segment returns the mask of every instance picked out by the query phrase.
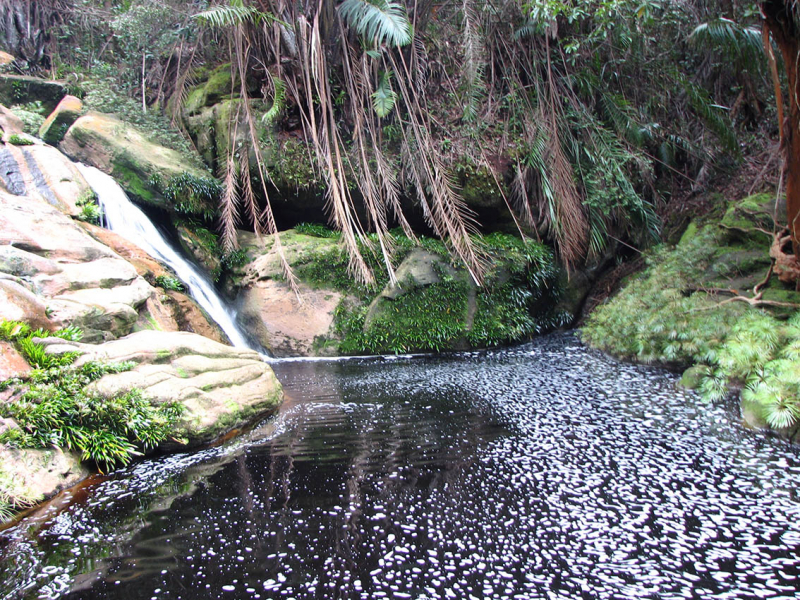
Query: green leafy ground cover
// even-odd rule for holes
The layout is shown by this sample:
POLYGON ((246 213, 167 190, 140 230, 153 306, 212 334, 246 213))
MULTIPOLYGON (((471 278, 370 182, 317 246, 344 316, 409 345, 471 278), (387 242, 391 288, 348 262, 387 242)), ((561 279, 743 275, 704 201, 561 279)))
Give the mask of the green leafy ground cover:
MULTIPOLYGON (((752 296, 752 288, 764 278, 769 267, 769 238, 754 227, 771 226, 768 198, 753 197, 731 206, 719 223, 693 224, 676 247, 661 246, 647 253, 647 268, 631 278, 617 295, 591 315, 582 331, 583 339, 592 346, 619 357, 646 363, 660 363, 676 368, 688 368, 682 381, 710 401, 721 399, 733 388, 741 388, 742 405, 772 428, 782 430, 796 427, 800 421, 800 313, 791 307, 761 308, 730 299, 737 294, 752 296)), ((763 299, 800 304, 800 294, 784 288, 773 276, 763 299)))
MULTIPOLYGON (((407 291, 390 302, 387 309, 368 322, 371 303, 390 281, 377 248, 377 239, 371 236, 362 244, 361 251, 376 277, 375 285, 358 284, 348 271, 348 255, 341 246, 328 247, 311 253, 295 268, 300 279, 308 283, 327 286, 349 295, 336 309, 334 324, 335 332, 341 339, 338 349, 339 354, 361 354, 420 351, 439 351, 463 347, 481 348, 519 342, 565 323, 566 317, 554 309, 559 292, 557 282, 558 270, 551 250, 544 245, 505 234, 495 233, 477 240, 491 267, 481 288, 474 286, 465 270, 453 260, 442 241, 421 237, 418 245, 441 258, 440 264, 434 266, 440 281, 431 285, 415 286, 405 282, 407 291)), ((398 266, 418 244, 396 231, 391 234, 394 268, 398 266)), ((335 238, 339 235, 320 225, 302 224, 295 229, 298 233, 325 238, 335 238)))

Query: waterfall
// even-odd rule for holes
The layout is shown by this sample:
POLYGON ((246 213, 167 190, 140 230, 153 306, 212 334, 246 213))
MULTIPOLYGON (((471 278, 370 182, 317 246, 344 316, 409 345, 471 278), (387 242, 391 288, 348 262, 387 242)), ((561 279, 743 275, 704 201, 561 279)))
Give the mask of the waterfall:
POLYGON ((87 181, 96 193, 104 214, 103 218, 108 228, 138 246, 155 259, 169 266, 188 288, 191 295, 226 334, 234 346, 250 348, 262 352, 262 348, 254 346, 244 334, 236 323, 234 313, 224 305, 208 276, 184 258, 173 248, 145 214, 133 203, 112 177, 93 167, 78 163, 77 165, 87 181))

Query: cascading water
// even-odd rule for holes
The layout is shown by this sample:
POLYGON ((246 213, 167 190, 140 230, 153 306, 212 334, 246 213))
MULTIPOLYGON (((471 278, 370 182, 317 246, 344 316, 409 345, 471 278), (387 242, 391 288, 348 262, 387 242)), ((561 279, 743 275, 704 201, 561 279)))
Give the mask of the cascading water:
POLYGON ((209 315, 223 330, 234 346, 250 348, 262 352, 261 348, 255 346, 243 333, 235 321, 234 313, 225 306, 208 277, 174 250, 165 238, 142 211, 130 201, 126 194, 113 178, 94 167, 78 164, 77 166, 96 193, 104 214, 104 219, 108 228, 141 248, 154 258, 168 265, 187 286, 192 296, 209 315))

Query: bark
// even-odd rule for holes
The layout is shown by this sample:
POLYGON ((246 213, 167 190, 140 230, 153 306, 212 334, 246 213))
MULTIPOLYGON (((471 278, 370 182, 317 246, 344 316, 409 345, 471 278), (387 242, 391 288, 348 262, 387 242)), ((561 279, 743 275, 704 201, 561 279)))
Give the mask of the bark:
POLYGON ((761 9, 765 24, 781 53, 784 60, 788 85, 788 112, 783 123, 778 124, 782 129, 783 149, 786 154, 786 162, 787 180, 786 184, 787 216, 795 256, 800 256, 800 80, 798 80, 798 60, 800 60, 800 31, 792 7, 793 3, 786 0, 771 0, 761 2, 761 9))

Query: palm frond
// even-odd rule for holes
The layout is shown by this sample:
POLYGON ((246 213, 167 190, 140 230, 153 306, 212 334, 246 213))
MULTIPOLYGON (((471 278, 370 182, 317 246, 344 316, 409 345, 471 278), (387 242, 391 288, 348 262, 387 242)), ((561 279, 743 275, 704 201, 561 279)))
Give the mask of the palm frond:
POLYGON ((404 46, 411 42, 410 24, 403 7, 400 3, 384 0, 345 0, 337 8, 344 22, 370 41, 374 41, 379 45, 388 44, 393 47, 399 47, 404 46))
POLYGON ((765 65, 764 49, 761 29, 754 27, 744 27, 727 18, 719 18, 719 19, 700 24, 692 32, 689 37, 689 42, 698 47, 720 51, 725 56, 733 60, 742 66, 760 69, 765 65))
POLYGON ((256 25, 263 23, 269 24, 275 20, 274 16, 269 13, 258 10, 255 6, 245 5, 240 1, 233 0, 230 5, 217 5, 194 15, 195 19, 200 23, 210 27, 222 28, 249 23, 256 25))
POLYGON ((374 93, 371 96, 374 110, 378 117, 383 118, 387 116, 394 108, 397 98, 397 93, 392 90, 391 83, 391 71, 382 71, 379 77, 379 81, 374 93))

